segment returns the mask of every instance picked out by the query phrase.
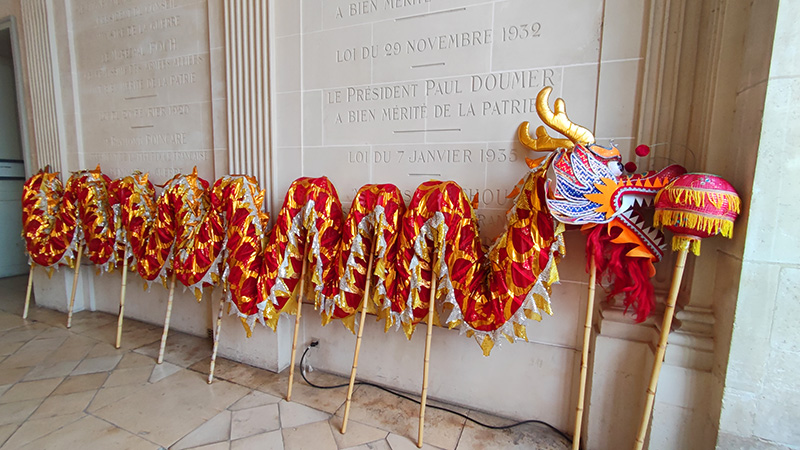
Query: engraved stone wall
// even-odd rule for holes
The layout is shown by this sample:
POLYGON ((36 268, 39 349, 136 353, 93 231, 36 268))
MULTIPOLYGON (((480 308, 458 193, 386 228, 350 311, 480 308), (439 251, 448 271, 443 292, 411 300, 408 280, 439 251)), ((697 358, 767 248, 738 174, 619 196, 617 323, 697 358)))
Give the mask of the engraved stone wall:
POLYGON ((370 182, 396 183, 409 199, 417 185, 430 179, 455 180, 471 198, 477 195, 485 243, 501 231, 510 202, 506 197, 527 168, 523 159, 530 154, 516 141, 516 128, 523 121, 539 122, 535 110, 535 96, 543 86, 554 86, 554 96, 564 96, 573 120, 593 129, 600 50, 602 3, 578 1, 538 3, 518 0, 493 2, 422 0, 382 0, 338 1, 304 1, 295 28, 285 24, 277 32, 277 58, 281 65, 277 76, 278 152, 279 166, 293 166, 285 178, 278 172, 281 193, 296 174, 332 177, 344 202, 349 202, 360 185, 370 182), (569 17, 579 17, 580 24, 565 26, 569 17))
POLYGON ((160 183, 180 172, 187 173, 196 165, 202 177, 213 178, 207 6, 205 2, 173 0, 147 1, 121 1, 94 0, 70 2, 80 102, 78 107, 82 129, 82 160, 88 168, 101 163, 104 172, 113 178, 124 176, 135 170, 150 171, 152 181, 160 183))

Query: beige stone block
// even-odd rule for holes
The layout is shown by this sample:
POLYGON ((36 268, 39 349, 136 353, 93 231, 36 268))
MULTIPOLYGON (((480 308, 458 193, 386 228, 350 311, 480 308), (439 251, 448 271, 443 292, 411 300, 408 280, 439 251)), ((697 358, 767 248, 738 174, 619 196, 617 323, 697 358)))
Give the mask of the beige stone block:
POLYGON ((135 20, 131 20, 92 27, 83 27, 78 22, 75 27, 77 65, 80 71, 106 68, 125 67, 132 63, 136 65, 152 60, 190 54, 200 52, 204 53, 208 51, 208 30, 206 4, 199 2, 192 5, 139 17, 135 20))
MULTIPOLYGON (((608 143, 599 141, 601 137, 595 130, 596 122, 595 107, 599 116, 606 115, 614 115, 618 112, 613 108, 608 108, 599 102, 597 91, 598 68, 597 63, 564 67, 563 72, 559 96, 565 100, 568 115, 571 121, 593 131, 600 144, 604 145, 608 143)), ((562 137, 559 133, 547 127, 548 133, 556 137, 562 137)), ((555 91, 550 97, 551 109, 556 97, 555 91)), ((537 124, 541 123, 538 117, 531 117, 530 121, 537 124)), ((615 136, 601 136, 607 138, 615 136)))
MULTIPOLYGON (((107 152, 143 151, 158 151, 195 150, 211 148, 211 132, 212 103, 208 100, 198 102, 195 97, 187 102, 182 99, 177 99, 173 102, 163 96, 159 97, 148 103, 143 102, 130 106, 124 101, 111 105, 104 103, 102 112, 88 112, 83 115, 85 129, 84 142, 90 152, 96 152, 105 148, 107 152)), ((87 159, 95 157, 93 153, 88 152, 87 159)))
POLYGON ((229 161, 229 157, 227 148, 220 150, 214 150, 214 178, 218 179, 225 175, 227 175, 231 173, 228 162, 229 161))
MULTIPOLYGON (((541 426, 529 424, 502 430, 489 429, 468 421, 465 425, 456 450, 474 450, 487 448, 518 449, 567 449, 571 446, 566 439, 558 435, 553 431, 541 426)), ((470 412, 470 416, 476 418, 484 423, 488 422, 492 424, 499 422, 500 426, 508 424, 510 421, 498 421, 493 417, 486 417, 479 413, 470 412)))
POLYGON ((181 372, 181 367, 177 365, 167 362, 163 362, 162 364, 158 364, 153 367, 150 376, 148 380, 149 383, 157 383, 164 379, 168 378, 174 374, 181 372))
POLYGON ((24 380, 28 381, 59 377, 62 378, 70 374, 80 361, 61 361, 54 363, 45 362, 32 369, 25 375, 24 380))
POLYGON ((32 367, 37 365, 46 361, 56 348, 64 342, 65 338, 38 339, 34 339, 26 343, 14 354, 6 358, 0 365, 0 369, 6 369, 24 367, 32 367))
MULTIPOLYGON (((370 426, 391 432, 388 439, 392 444, 392 433, 404 437, 417 437, 418 418, 419 406, 406 400, 399 399, 392 395, 368 386, 362 386, 358 392, 354 393, 350 419, 370 426)), ((449 448, 455 448, 465 419, 434 409, 427 409, 425 419, 425 442, 436 447, 449 448)))
POLYGON ((752 450, 790 450, 790 448, 786 446, 770 442, 766 442, 756 437, 751 436, 743 437, 734 433, 724 433, 720 432, 717 441, 717 448, 746 448, 752 450))
POLYGON ((179 450, 196 447, 213 443, 224 442, 227 450, 227 442, 231 435, 231 412, 226 410, 212 418, 184 437, 171 447, 172 449, 179 450))
MULTIPOLYGON (((792 353, 800 352, 800 334, 795 324, 792 323, 791 316, 800 311, 798 304, 800 284, 800 270, 789 267, 782 267, 780 271, 777 288, 777 293, 775 303, 774 318, 771 329, 770 346, 774 352, 779 352, 787 357, 792 353)), ((775 382, 774 377, 769 377, 775 382)))
POLYGON ((281 427, 278 404, 270 404, 251 408, 234 411, 231 416, 230 429, 230 436, 231 440, 239 439, 280 429, 281 427))
POLYGON ((210 76, 211 84, 211 98, 214 100, 227 98, 226 57, 226 49, 223 47, 218 47, 216 48, 212 48, 209 53, 210 76))
MULTIPOLYGON (((184 368, 188 367, 207 356, 211 350, 211 343, 209 339, 190 335, 183 333, 174 332, 169 334, 164 356, 165 360, 184 368)), ((136 349, 136 352, 154 358, 159 354, 160 340, 149 345, 136 349)))
POLYGON ((152 367, 148 365, 144 366, 132 368, 114 370, 109 376, 103 386, 106 387, 112 387, 131 384, 144 385, 149 379, 152 371, 152 367))
POLYGON ((494 30, 492 56, 492 70, 508 70, 526 67, 549 67, 598 62, 600 47, 600 33, 602 18, 602 4, 575 1, 559 2, 531 8, 529 3, 523 0, 496 3, 494 14, 494 30), (580 17, 580 26, 564 27, 564 17, 580 17), (528 61, 534 54, 535 62, 528 61))
POLYGON ((438 133, 428 133, 426 139, 430 142, 487 141, 505 141, 511 143, 517 141, 516 130, 521 122, 530 121, 535 129, 539 122, 536 112, 536 95, 545 86, 553 86, 557 93, 561 89, 563 74, 562 68, 540 68, 516 70, 505 72, 477 73, 452 79, 418 81, 423 93, 427 95, 427 127, 431 129, 440 129, 446 131, 438 133))
POLYGON ((319 146, 323 144, 323 92, 319 90, 303 92, 303 144, 305 147, 314 146, 319 146))
POLYGON ((300 146, 302 137, 302 104, 300 92, 293 92, 289 93, 276 94, 276 122, 277 144, 279 147, 300 146))
POLYGON ((663 403, 687 409, 702 409, 709 404, 711 392, 711 373, 673 365, 665 364, 662 368, 656 395, 656 402, 663 403))
POLYGON ((99 389, 94 398, 85 411, 93 413, 109 405, 117 403, 130 396, 132 396, 142 390, 146 386, 142 385, 124 385, 122 386, 99 389))
MULTIPOLYGON (((435 327, 432 338, 429 390, 429 398, 472 407, 521 419, 535 415, 558 427, 566 428, 573 406, 563 399, 570 397, 574 380, 574 350, 561 348, 554 345, 521 342, 511 344, 504 340, 497 342, 489 359, 485 358, 475 340, 467 339, 456 331, 435 327), (505 367, 502 387, 498 386, 490 400, 474 387, 484 385, 487 379, 494 379, 497 375, 497 367, 505 367)), ((419 392, 421 388, 419 374, 422 369, 425 339, 425 327, 417 329, 409 342, 401 331, 392 330, 384 334, 384 324, 369 317, 366 322, 359 360, 358 377, 408 392, 419 392)), ((339 374, 350 374, 352 359, 335 356, 345 354, 352 355, 355 338, 340 324, 332 324, 324 328, 314 327, 313 336, 320 340, 320 348, 326 351, 310 351, 306 361, 314 366, 339 374)), ((395 428, 381 426, 357 417, 355 411, 365 407, 354 403, 351 412, 351 419, 369 425, 396 432, 395 428)), ((533 324, 529 328, 529 333, 539 324, 533 324)), ((361 386, 355 395, 367 387, 361 386)), ((558 321, 547 316, 544 320, 558 321)), ((370 417, 371 412, 360 413, 370 417)))
POLYGON ((82 418, 86 414, 78 413, 62 415, 46 418, 33 418, 25 421, 13 434, 8 440, 4 441, 4 446, 8 448, 19 448, 30 442, 48 434, 51 432, 82 418))
POLYGON ((0 385, 10 385, 22 379, 32 368, 28 366, 23 367, 2 367, 2 370, 0 372, 0 385))
POLYGON ((800 364, 800 356, 796 352, 773 349, 770 353, 770 358, 767 364, 766 379, 769 383, 768 389, 772 390, 785 391, 790 396, 797 396, 794 392, 796 389, 796 372, 795 368, 800 364))
MULTIPOLYGON (((352 2, 344 0, 335 0, 331 1, 322 1, 321 16, 321 21, 325 29, 330 29, 385 21, 389 19, 400 19, 425 13, 430 9, 430 2, 407 2, 418 4, 404 4, 405 2, 385 1, 378 1, 374 0, 357 2, 352 2)), ((306 12, 304 8, 304 27, 305 29, 306 12)), ((317 4, 316 0, 308 3, 317 4)))
POLYGON ((589 387, 588 401, 586 441, 595 443, 597 449, 607 449, 632 448, 643 410, 648 378, 652 365, 653 354, 650 345, 598 335, 596 339, 591 364, 592 370, 589 387))
POLYGON ((647 38, 647 26, 650 19, 647 4, 634 0, 613 0, 606 3, 604 7, 602 49, 602 57, 604 61, 637 58, 642 57, 644 52, 643 47, 647 38))
MULTIPOLYGON (((274 79, 276 80, 276 92, 280 93, 296 91, 300 89, 302 80, 301 70, 300 51, 301 40, 299 35, 293 35, 291 36, 281 37, 277 38, 274 46, 276 54, 275 58, 276 62, 276 66, 281 69, 275 73, 274 79)), ((316 63, 309 67, 316 67, 316 63)))
POLYGON ((733 333, 730 338, 730 353, 726 386, 749 392, 759 392, 764 378, 764 373, 769 356, 767 349, 770 341, 770 330, 775 319, 773 315, 778 283, 779 271, 778 266, 746 262, 742 266, 742 272, 733 333))
POLYGON ((137 436, 123 429, 118 428, 92 416, 86 416, 32 442, 21 448, 28 450, 43 448, 65 450, 76 447, 85 447, 96 446, 100 448, 125 448, 133 450, 138 449, 152 449, 153 443, 137 436))
POLYGON ((755 418, 757 414, 757 410, 759 395, 750 392, 742 391, 732 388, 726 389, 722 400, 719 424, 719 428, 720 432, 730 432, 738 435, 749 436, 753 435, 754 429, 755 418))
MULTIPOLYGON (((485 4, 439 11, 437 14, 422 14, 412 15, 405 19, 386 22, 375 28, 369 58, 373 63, 373 76, 375 82, 394 82, 412 79, 436 78, 487 72, 491 70, 491 58, 493 47, 492 24, 492 5, 485 4)), ((370 46, 370 41, 364 41, 361 46, 370 46)), ((501 70, 507 67, 497 67, 501 70)))
POLYGON ((237 440, 230 442, 230 450, 284 450, 282 431, 280 430, 276 430, 271 432, 255 435, 250 437, 237 440))
POLYGON ((691 448, 714 448, 716 434, 712 424, 705 412, 698 411, 666 404, 656 403, 654 407, 652 423, 649 436, 649 448, 653 449, 676 450, 691 448))
MULTIPOLYGON (((302 4, 302 32, 307 33, 321 31, 323 27, 323 21, 324 7, 327 7, 331 2, 320 0, 305 0, 301 2, 302 4)), ((298 26, 296 30, 300 30, 298 26)))
POLYGON ((796 442, 800 439, 800 431, 797 427, 795 419, 800 413, 800 398, 796 385, 788 389, 769 386, 764 391, 757 402, 753 435, 765 440, 773 442, 790 444, 796 442))
POLYGON ((45 399, 33 415, 32 418, 38 419, 71 414, 81 414, 94 397, 96 392, 88 391, 62 395, 52 395, 45 399))
POLYGON ((597 103, 603 106, 598 112, 594 134, 599 137, 632 137, 635 133, 635 114, 638 101, 637 95, 639 87, 639 72, 640 60, 632 60, 628 61, 606 62, 601 65, 597 103))
POLYGON ((310 147, 303 150, 303 172, 304 176, 318 177, 327 176, 336 188, 341 202, 349 204, 356 190, 370 181, 368 169, 363 165, 347 164, 350 152, 367 151, 360 147, 335 147, 331 148, 319 147, 310 147))
POLYGON ((294 428, 286 428, 282 429, 283 439, 285 448, 289 449, 304 450, 335 450, 338 448, 333 438, 331 429, 326 421, 309 424, 294 428))
POLYGON ((210 49, 224 48, 226 40, 225 31, 224 0, 212 0, 207 2, 208 12, 209 46, 210 49))
POLYGON ((322 110, 323 142, 328 145, 423 142, 425 138, 427 108, 418 82, 381 85, 350 86, 323 91, 322 110))
MULTIPOLYGON (((479 201, 485 201, 487 206, 496 206, 497 191, 486 191, 485 176, 486 164, 480 162, 481 151, 485 149, 483 144, 463 143, 441 144, 374 146, 372 151, 363 154, 363 158, 371 159, 372 165, 372 181, 378 183, 392 183, 400 189, 407 205, 418 186, 430 180, 453 180, 462 187, 470 201, 475 194, 479 194, 479 201)), ((357 161, 353 166, 358 168, 359 154, 350 152, 347 161, 357 161)), ((499 194, 504 195, 506 190, 502 189, 499 194)))
POLYGON ((64 378, 52 378, 50 379, 22 382, 17 383, 5 392, 0 398, 0 404, 5 403, 12 403, 22 402, 28 400, 36 400, 45 398, 50 395, 53 391, 61 382, 64 378))
POLYGON ((118 402, 97 410, 95 415, 118 426, 138 434, 147 433, 150 439, 164 445, 170 445, 235 402, 247 393, 247 389, 222 381, 217 381, 209 386, 202 375, 186 371, 182 371, 155 384, 148 385, 137 392, 135 396, 128 397, 125 402, 118 402))
POLYGON ((42 398, 41 398, 31 400, 19 401, 8 403, 0 404, 0 425, 4 425, 13 424, 15 428, 21 423, 23 422, 33 413, 43 400, 42 398))
POLYGON ((73 371, 71 375, 81 375, 109 371, 115 368, 117 364, 121 359, 123 355, 112 355, 110 356, 104 356, 84 359, 73 371))
POLYGON ((303 38, 303 89, 312 89, 328 88, 340 86, 365 84, 370 82, 370 74, 371 60, 361 58, 360 50, 363 45, 371 40, 371 25, 363 25, 313 33, 308 33, 303 38))
POLYGON ((283 202, 288 188, 293 181, 303 175, 303 151, 298 147, 278 147, 273 154, 275 161, 275 166, 281 169, 275 174, 277 179, 274 185, 277 189, 272 193, 273 199, 273 212, 277 213, 283 202))
MULTIPOLYGON (((237 411, 242 409, 246 409, 268 405, 277 403, 281 401, 281 398, 258 391, 252 391, 252 392, 227 409, 233 411, 237 411)), ((235 381, 238 383, 238 379, 235 381)))
MULTIPOLYGON (((226 158, 226 162, 225 166, 227 166, 227 151, 229 147, 228 138, 228 109, 227 99, 216 99, 211 102, 212 108, 213 136, 213 147, 215 151, 222 150, 226 158)), ((219 167, 215 159, 214 169, 219 167)))
POLYGON ((301 4, 302 2, 282 0, 275 2, 274 12, 272 12, 276 18, 280 18, 280 20, 275 20, 275 29, 274 34, 276 37, 280 37, 300 33, 300 18, 301 4))
POLYGON ((72 376, 68 377, 53 391, 53 395, 63 395, 88 391, 94 391, 100 388, 103 384, 108 376, 108 373, 94 373, 96 374, 91 374, 72 376))
MULTIPOLYGON (((770 1, 765 5, 759 7, 763 11, 753 13, 753 25, 762 29, 773 29, 769 26, 774 22, 774 40, 759 48, 771 48, 772 55, 769 70, 770 78, 789 76, 797 76, 800 66, 798 62, 798 38, 794 21, 798 13, 798 5, 791 3, 781 3, 777 8, 777 14, 775 11, 776 7, 774 1, 770 1)), ((764 33, 765 37, 761 38, 762 42, 768 39, 769 33, 764 33)))
POLYGON ((334 439, 340 448, 349 448, 367 444, 385 439, 388 435, 387 431, 365 425, 348 419, 347 433, 341 434, 342 424, 342 415, 332 416, 329 422, 334 439))
MULTIPOLYGON (((429 2, 429 9, 431 13, 437 13, 441 11, 469 6, 477 4, 484 3, 482 0, 438 0, 429 2)), ((395 5, 404 3, 402 0, 400 1, 394 0, 395 5)))

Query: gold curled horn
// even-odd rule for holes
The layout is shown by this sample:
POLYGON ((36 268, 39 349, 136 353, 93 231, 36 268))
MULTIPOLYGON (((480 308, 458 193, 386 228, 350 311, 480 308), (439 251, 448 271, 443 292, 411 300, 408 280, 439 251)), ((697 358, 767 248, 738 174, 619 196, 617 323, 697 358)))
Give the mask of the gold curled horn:
POLYGON ((542 89, 537 96, 537 100, 536 105, 538 114, 544 123, 553 129, 571 140, 572 142, 586 146, 594 143, 595 139, 593 135, 589 130, 571 122, 567 115, 564 100, 560 98, 556 99, 554 107, 555 112, 549 108, 549 95, 553 88, 548 86, 542 89))
POLYGON ((558 148, 565 148, 570 149, 574 147, 574 143, 570 139, 557 138, 553 138, 548 135, 546 129, 542 126, 537 127, 536 132, 536 139, 534 139, 530 136, 529 127, 530 126, 529 122, 525 121, 518 127, 518 138, 520 142, 531 150, 539 152, 552 151, 558 148))

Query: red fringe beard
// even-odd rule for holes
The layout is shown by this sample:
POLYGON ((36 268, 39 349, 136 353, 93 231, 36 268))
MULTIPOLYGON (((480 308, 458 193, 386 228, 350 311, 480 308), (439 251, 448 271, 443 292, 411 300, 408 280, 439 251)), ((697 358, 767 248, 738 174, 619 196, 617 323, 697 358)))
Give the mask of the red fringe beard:
POLYGON ((621 244, 610 242, 619 235, 619 230, 613 229, 609 232, 607 225, 598 225, 588 230, 586 248, 588 273, 590 257, 594 259, 599 280, 608 280, 611 286, 607 296, 608 302, 613 302, 616 296, 622 294, 622 301, 625 306, 625 313, 633 307, 637 323, 641 323, 649 316, 655 305, 654 290, 649 274, 651 265, 650 259, 639 257, 633 257, 626 255, 636 244, 621 244))

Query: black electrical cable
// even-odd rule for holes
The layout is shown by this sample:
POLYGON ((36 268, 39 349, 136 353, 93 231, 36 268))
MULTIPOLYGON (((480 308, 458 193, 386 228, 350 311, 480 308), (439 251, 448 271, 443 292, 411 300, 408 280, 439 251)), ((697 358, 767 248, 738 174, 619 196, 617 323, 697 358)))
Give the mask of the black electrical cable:
MULTIPOLYGON (((547 422, 540 420, 527 420, 503 426, 494 426, 486 424, 464 414, 446 408, 428 404, 427 407, 444 411, 456 415, 483 427, 495 430, 504 430, 531 423, 536 424, 543 425, 549 428, 571 444, 572 440, 563 432, 547 422)), ((300 363, 301 371, 301 375, 304 381, 314 388, 323 389, 334 389, 349 386, 349 383, 329 386, 316 385, 306 378, 304 361, 308 352, 312 348, 317 346, 315 341, 311 345, 307 346, 301 357, 300 363)), ((374 387, 402 398, 413 402, 419 404, 421 401, 380 385, 364 381, 356 381, 354 385, 364 385, 374 387)))

